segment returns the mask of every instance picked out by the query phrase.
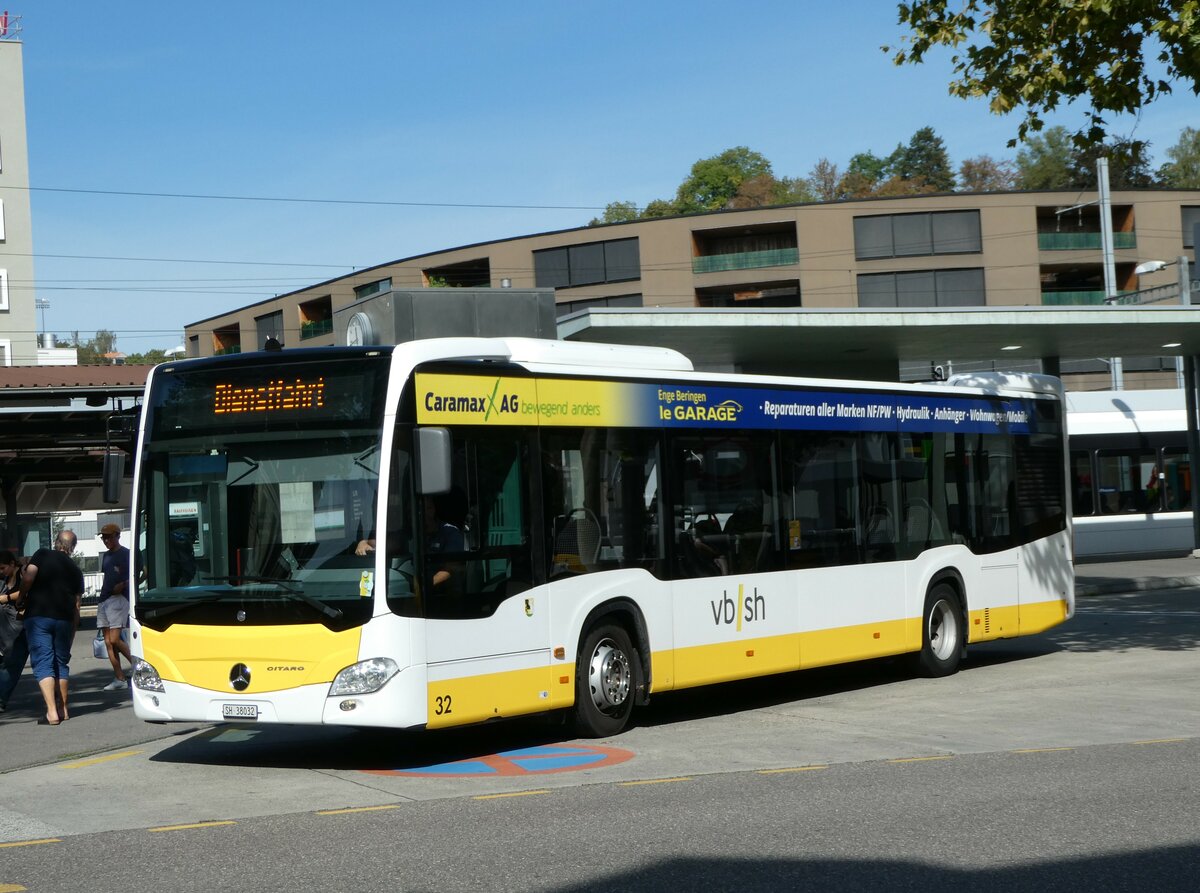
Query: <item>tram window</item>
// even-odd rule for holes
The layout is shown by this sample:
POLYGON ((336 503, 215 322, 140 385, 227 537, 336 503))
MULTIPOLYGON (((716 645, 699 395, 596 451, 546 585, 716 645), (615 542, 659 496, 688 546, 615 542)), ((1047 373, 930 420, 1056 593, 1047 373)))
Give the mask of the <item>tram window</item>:
POLYGON ((1174 449, 1163 449, 1163 507, 1165 511, 1179 511, 1191 509, 1191 478, 1189 457, 1187 451, 1174 449))
POLYGON ((1095 510, 1095 502, 1090 451, 1072 451, 1070 455, 1070 462, 1073 494, 1073 515, 1078 516, 1085 516, 1092 515, 1095 510))
POLYGON ((1159 496, 1157 488, 1158 474, 1158 464, 1156 452, 1152 450, 1100 450, 1097 457, 1098 489, 1100 514, 1109 515, 1114 514, 1143 513, 1157 510, 1159 496), (1152 482, 1156 483, 1155 487, 1148 486, 1152 482))

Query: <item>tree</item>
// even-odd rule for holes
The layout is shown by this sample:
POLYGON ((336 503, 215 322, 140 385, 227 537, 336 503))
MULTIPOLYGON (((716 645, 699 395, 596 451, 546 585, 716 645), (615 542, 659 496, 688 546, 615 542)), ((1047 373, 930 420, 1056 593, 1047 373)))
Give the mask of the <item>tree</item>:
POLYGON ((1098 183, 1097 160, 1102 157, 1108 158, 1110 187, 1115 188, 1134 188, 1151 186, 1155 182, 1148 158, 1149 143, 1129 138, 1117 137, 1100 144, 1090 145, 1077 150, 1074 155, 1072 165, 1072 177, 1070 188, 1095 189, 1098 183))
POLYGON ((129 355, 125 360, 126 364, 133 365, 139 365, 158 364, 166 361, 168 358, 166 350, 154 348, 143 353, 137 353, 129 355))
POLYGON ((1200 32, 1200 5, 1192 0, 1125 0, 1076 0, 1050 3, 1040 0, 959 0, 951 11, 950 0, 915 0, 899 4, 899 22, 911 31, 902 39, 907 48, 884 47, 896 64, 920 64, 931 49, 943 46, 953 48, 952 61, 956 78, 950 81, 950 93, 961 98, 986 97, 994 114, 1023 113, 1013 145, 1044 127, 1043 116, 1062 104, 1084 99, 1090 104, 1086 126, 1072 136, 1077 146, 1101 142, 1107 136, 1105 114, 1132 113, 1172 90, 1171 81, 1179 81, 1200 95, 1200 55, 1195 48, 1195 34, 1200 32), (1161 80, 1147 71, 1147 61, 1165 64, 1166 77, 1161 80))
POLYGON ((1163 185, 1178 189, 1191 189, 1200 188, 1200 130, 1188 127, 1181 132, 1179 142, 1174 146, 1166 150, 1165 154, 1170 160, 1161 167, 1158 174, 1159 179, 1163 185))
POLYGON ((638 219, 640 215, 636 203, 632 201, 617 201, 606 204, 602 217, 593 219, 589 222, 589 226, 594 226, 602 224, 622 223, 638 219))
POLYGON ((1004 160, 997 161, 986 154, 974 158, 966 159, 960 164, 958 181, 960 190, 970 192, 999 192, 1013 189, 1016 183, 1016 172, 1011 162, 1004 160))
POLYGON ((94 337, 82 342, 79 331, 73 331, 67 342, 76 349, 78 361, 80 365, 104 364, 108 362, 104 355, 115 352, 116 334, 111 331, 101 329, 96 332, 94 337))
POLYGON ((842 197, 838 190, 838 185, 841 179, 841 175, 837 166, 824 157, 821 157, 811 170, 807 178, 808 187, 816 199, 823 201, 833 201, 842 197))
POLYGON ((712 157, 699 160, 692 166, 690 174, 679 186, 676 201, 676 208, 679 213, 690 213, 717 210, 727 207, 737 194, 742 184, 757 177, 773 174, 770 162, 762 155, 743 146, 737 146, 712 157))
POLYGON ((893 177, 915 184, 914 191, 950 192, 954 189, 955 181, 943 140, 936 134, 932 127, 927 126, 916 131, 906 147, 898 148, 889 161, 889 166, 893 177))
POLYGON ((1017 166, 1016 181, 1019 188, 1030 190, 1061 189, 1068 188, 1073 176, 1072 167, 1074 152, 1070 136, 1065 127, 1056 126, 1047 129, 1041 134, 1028 138, 1024 148, 1018 151, 1016 161, 1017 166))
POLYGON ((656 199, 649 202, 643 210, 641 216, 644 218, 658 218, 672 216, 679 214, 680 212, 672 201, 662 199, 656 199))

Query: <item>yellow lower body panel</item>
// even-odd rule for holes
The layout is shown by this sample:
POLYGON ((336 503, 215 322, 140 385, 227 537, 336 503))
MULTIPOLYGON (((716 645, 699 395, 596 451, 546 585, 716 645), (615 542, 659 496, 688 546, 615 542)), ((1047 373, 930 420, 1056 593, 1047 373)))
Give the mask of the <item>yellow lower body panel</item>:
POLYGON ((973 610, 969 612, 968 631, 968 643, 974 643, 1014 637, 1020 634, 1019 625, 1019 609, 1017 605, 973 610))
POLYGON ((1028 604, 1023 604, 1020 609, 1019 635, 1029 635, 1041 632, 1063 623, 1067 618, 1067 603, 1059 598, 1051 601, 1028 604))
POLYGON ((428 728, 438 728, 528 714, 570 706, 574 700, 574 667, 543 667, 428 682, 428 728))
POLYGON ((243 693, 250 695, 296 688, 300 686, 331 681, 340 670, 358 661, 361 632, 359 628, 334 632, 319 624, 244 627, 174 625, 163 631, 143 627, 140 631, 144 658, 155 667, 164 680, 188 684, 204 690, 230 692, 231 669, 239 663, 250 669, 249 686, 243 693))

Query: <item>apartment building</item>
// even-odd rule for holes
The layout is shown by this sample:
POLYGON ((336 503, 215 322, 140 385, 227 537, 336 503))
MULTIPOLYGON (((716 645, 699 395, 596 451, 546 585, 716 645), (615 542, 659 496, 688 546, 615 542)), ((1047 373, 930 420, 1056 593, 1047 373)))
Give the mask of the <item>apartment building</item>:
MULTIPOLYGON (((333 344, 333 312, 356 301, 388 290, 433 287, 553 287, 559 317, 595 307, 766 308, 929 308, 1103 305, 1106 298, 1100 212, 1095 193, 1068 192, 943 193, 716 212, 556 231, 458 247, 393 261, 190 324, 184 329, 189 357, 259 349, 267 337, 277 337, 285 347, 333 344)), ((1133 301, 1152 289, 1179 303, 1178 271, 1174 266, 1139 278, 1134 269, 1143 261, 1193 258, 1194 229, 1200 222, 1200 191, 1130 190, 1112 193, 1115 284, 1120 300, 1133 301)), ((1149 386, 1174 373, 1174 358, 1128 358, 1128 386, 1149 386)), ((1099 359, 1094 370, 1078 365, 1062 371, 1104 373, 1099 359)))
POLYGON ((8 28, 0 27, 0 180, 0 366, 31 365, 38 362, 38 354, 31 217, 29 195, 29 168, 27 148, 23 71, 23 47, 8 28))

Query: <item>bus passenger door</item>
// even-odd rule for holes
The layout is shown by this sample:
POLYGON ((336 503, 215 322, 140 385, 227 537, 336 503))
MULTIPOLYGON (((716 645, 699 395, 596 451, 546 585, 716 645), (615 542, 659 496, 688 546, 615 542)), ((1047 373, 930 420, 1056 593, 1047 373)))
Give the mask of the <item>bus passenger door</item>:
POLYGON ((545 710, 550 694, 549 600, 533 591, 528 434, 524 428, 451 428, 453 485, 448 493, 422 497, 425 534, 419 585, 426 621, 426 644, 429 673, 429 726, 451 725, 545 710))

